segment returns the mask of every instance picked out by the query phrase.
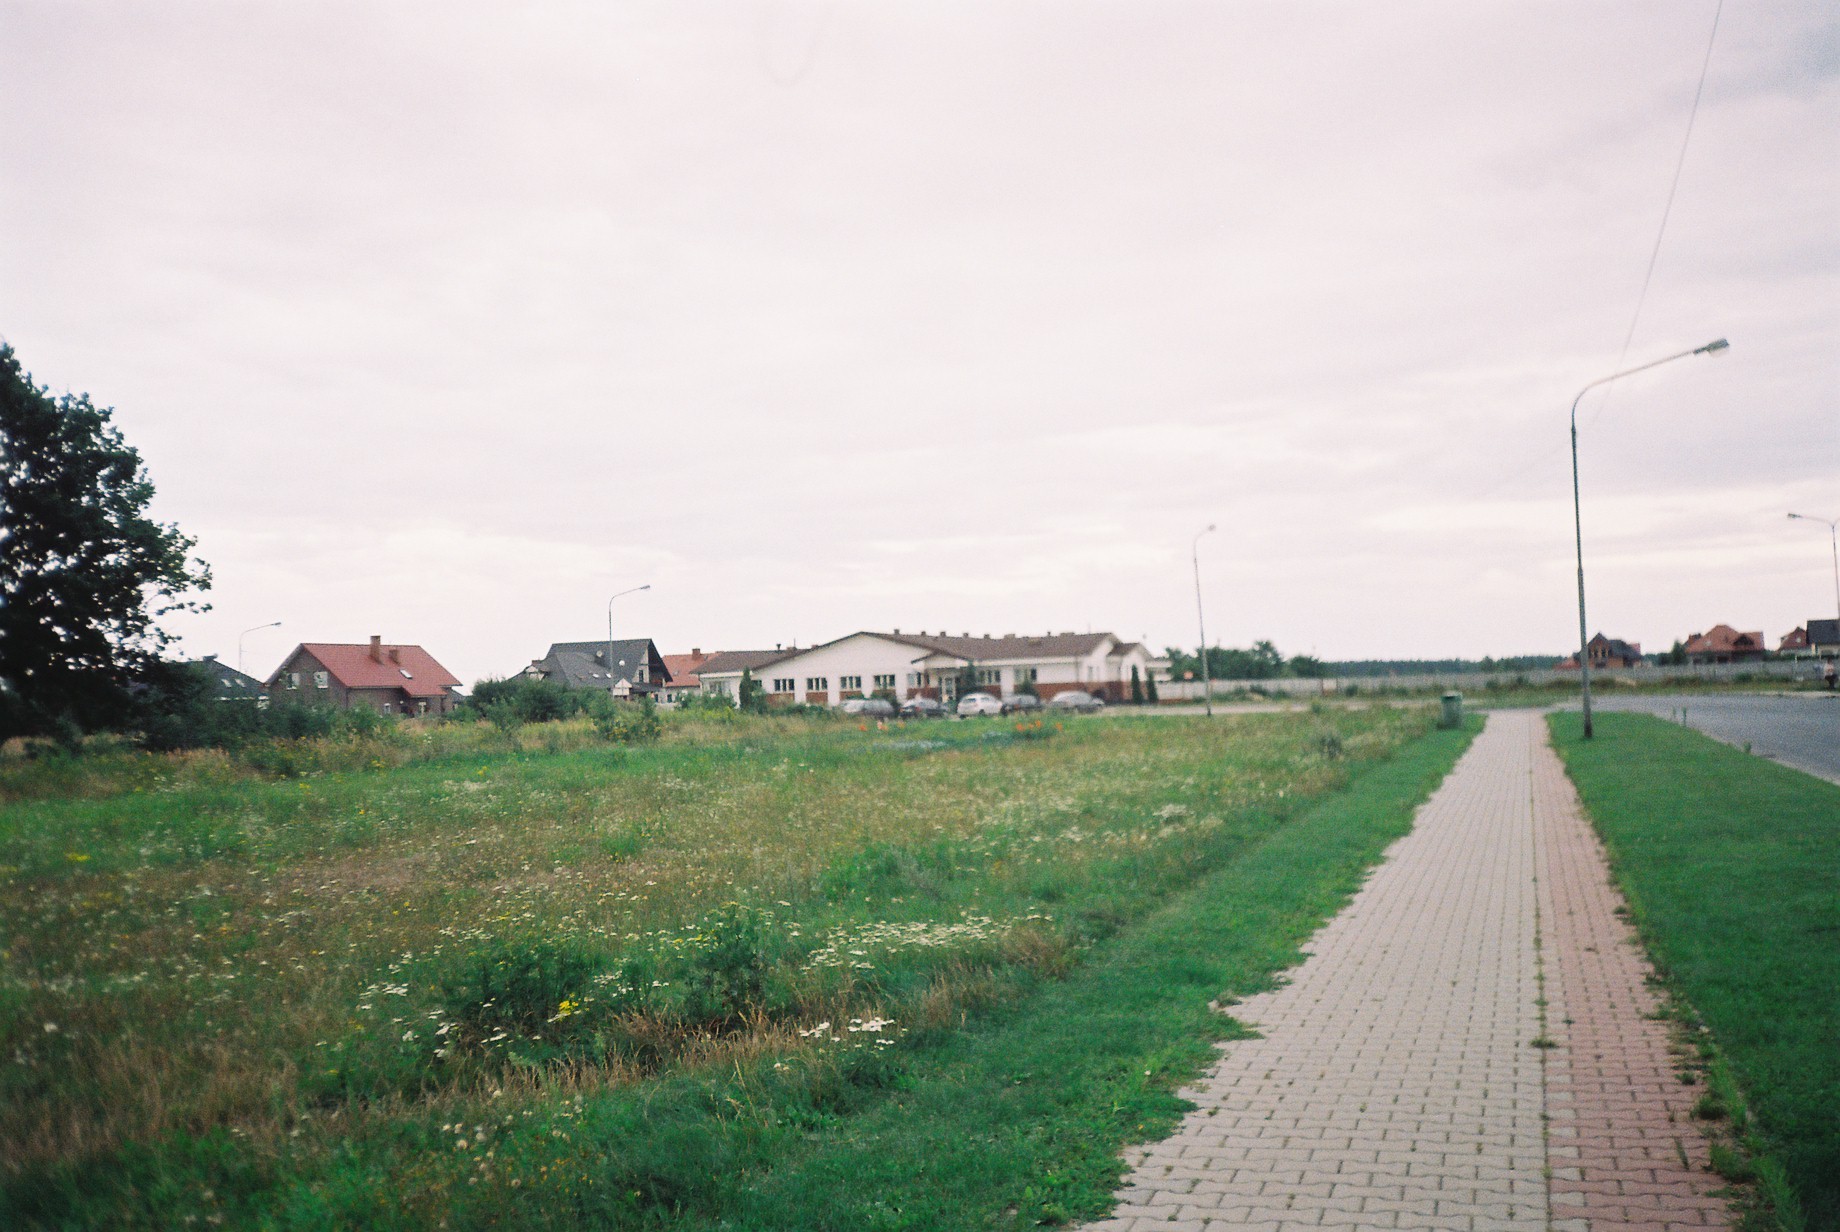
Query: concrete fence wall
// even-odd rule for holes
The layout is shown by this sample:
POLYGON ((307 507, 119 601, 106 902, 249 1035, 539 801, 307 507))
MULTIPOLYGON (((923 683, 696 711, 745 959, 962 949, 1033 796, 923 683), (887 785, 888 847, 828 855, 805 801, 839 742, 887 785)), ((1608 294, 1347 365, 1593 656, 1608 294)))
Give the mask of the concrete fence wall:
MULTIPOLYGON (((1285 678, 1257 681, 1213 680, 1212 693, 1217 697, 1255 688, 1268 694, 1298 697, 1333 695, 1353 687, 1365 691, 1382 688, 1394 689, 1480 692, 1492 682, 1501 687, 1524 685, 1539 687, 1559 681, 1576 685, 1580 674, 1575 670, 1544 669, 1515 672, 1461 672, 1313 679, 1285 678)), ((1592 671, 1593 685, 1624 681, 1647 684, 1702 681, 1727 683, 1742 680, 1773 681, 1820 681, 1824 664, 1818 659, 1755 663, 1693 666, 1687 665, 1592 671)), ((1161 701, 1200 700, 1203 696, 1202 681, 1157 681, 1161 701)))

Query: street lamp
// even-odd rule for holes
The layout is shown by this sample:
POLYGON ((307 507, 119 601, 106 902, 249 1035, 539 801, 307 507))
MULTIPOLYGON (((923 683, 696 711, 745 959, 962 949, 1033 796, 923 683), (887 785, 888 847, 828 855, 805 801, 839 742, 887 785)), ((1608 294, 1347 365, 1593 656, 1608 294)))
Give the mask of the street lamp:
POLYGON ((1190 550, 1194 568, 1201 655, 1204 683, 1204 698, 1207 716, 1211 717, 1211 679, 1209 670, 1207 641, 1206 637, 1198 559, 1198 547, 1200 538, 1218 529, 1212 523, 1195 536, 1190 550))
POLYGON ((1806 520, 1827 524, 1830 529, 1830 546, 1833 552, 1834 560, 1836 612, 1837 626, 1840 626, 1840 519, 1830 519, 1790 512, 1787 516, 1791 519, 1806 520))
POLYGON ((1593 733, 1590 694, 1590 672, 1588 648, 1579 492, 1576 413, 1579 403, 1586 392, 1597 387, 1678 359, 1700 354, 1716 355, 1730 346, 1728 340, 1720 338, 1701 346, 1606 376, 1588 384, 1580 390, 1571 407, 1570 428, 1574 498, 1575 532, 1580 640, 1579 659, 1584 739, 1592 739, 1593 733))
POLYGON ((619 592, 610 597, 608 604, 607 666, 610 680, 609 691, 611 697, 617 685, 617 679, 614 675, 613 667, 614 657, 613 626, 612 606, 614 601, 622 596, 650 589, 650 584, 646 584, 619 592))
POLYGON ((278 620, 249 628, 239 634, 238 651, 238 662, 237 669, 240 674, 244 673, 244 664, 243 641, 247 633, 280 626, 282 622, 278 620))

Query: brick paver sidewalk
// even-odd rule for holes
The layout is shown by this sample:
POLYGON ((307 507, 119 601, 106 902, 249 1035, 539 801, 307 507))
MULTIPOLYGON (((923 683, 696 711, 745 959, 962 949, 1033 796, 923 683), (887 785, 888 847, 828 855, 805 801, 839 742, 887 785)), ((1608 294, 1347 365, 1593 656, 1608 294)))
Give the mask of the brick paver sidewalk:
POLYGON ((1224 1045, 1222 1058, 1187 1096, 1198 1105, 1173 1137, 1142 1150, 1112 1218, 1088 1227, 1093 1232, 1352 1227, 1358 1228, 1584 1230, 1726 1226, 1700 1137, 1686 1116, 1693 1092, 1674 1077, 1664 1026, 1644 1017, 1654 1009, 1643 962, 1614 911, 1621 902, 1536 713, 1498 713, 1348 908, 1318 933, 1287 985, 1236 1004, 1231 1012, 1264 1038, 1224 1045))

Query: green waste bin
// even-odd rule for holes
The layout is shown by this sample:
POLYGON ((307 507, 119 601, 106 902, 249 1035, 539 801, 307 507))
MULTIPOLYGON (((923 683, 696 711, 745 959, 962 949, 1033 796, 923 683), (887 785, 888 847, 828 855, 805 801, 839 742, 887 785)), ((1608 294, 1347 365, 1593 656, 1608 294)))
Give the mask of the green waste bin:
POLYGON ((1439 723, 1440 728, 1456 728, 1462 724, 1462 696, 1460 692, 1445 692, 1441 698, 1441 713, 1439 723))

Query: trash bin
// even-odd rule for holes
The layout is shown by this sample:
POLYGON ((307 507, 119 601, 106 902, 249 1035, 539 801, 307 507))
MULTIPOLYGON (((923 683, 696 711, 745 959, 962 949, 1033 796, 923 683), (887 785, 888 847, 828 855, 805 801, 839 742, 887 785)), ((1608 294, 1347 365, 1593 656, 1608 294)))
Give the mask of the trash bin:
POLYGON ((1440 728, 1455 728, 1462 724, 1462 696, 1460 692, 1447 692, 1441 695, 1441 713, 1439 723, 1440 728))

